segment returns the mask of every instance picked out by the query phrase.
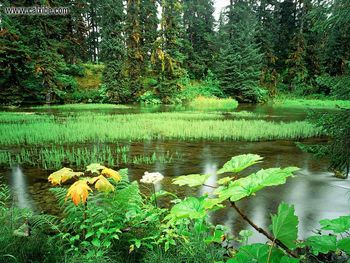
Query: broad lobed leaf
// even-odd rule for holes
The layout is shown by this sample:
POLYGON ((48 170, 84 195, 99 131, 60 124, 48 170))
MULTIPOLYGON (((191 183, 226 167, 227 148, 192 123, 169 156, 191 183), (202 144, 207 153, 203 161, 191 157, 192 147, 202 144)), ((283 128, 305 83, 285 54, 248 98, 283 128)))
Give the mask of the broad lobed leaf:
POLYGON ((92 190, 88 185, 86 180, 79 180, 77 181, 69 187, 66 197, 66 199, 71 198, 74 204, 77 206, 80 202, 84 204, 86 201, 89 194, 89 191, 93 191, 92 190))
POLYGON ((243 198, 251 195, 258 191, 267 186, 272 186, 279 185, 285 183, 288 177, 293 176, 293 172, 297 171, 299 169, 295 167, 288 167, 283 169, 279 168, 262 169, 255 174, 252 174, 248 176, 234 181, 229 183, 228 187, 221 186, 213 192, 218 195, 220 200, 224 200, 229 199, 232 201, 237 201, 243 198))
POLYGON ((176 177, 178 178, 173 179, 173 184, 176 184, 182 186, 187 185, 191 187, 199 186, 204 184, 208 179, 211 175, 192 174, 188 175, 187 175, 176 177))
POLYGON ((100 173, 103 169, 107 168, 99 163, 93 163, 89 165, 86 168, 86 172, 91 172, 89 173, 100 175, 100 173))
POLYGON ((108 179, 101 175, 99 177, 98 175, 98 180, 96 180, 95 187, 98 191, 103 192, 107 192, 105 193, 112 192, 115 190, 115 189, 113 185, 108 181, 108 179))
POLYGON ((74 172, 72 169, 63 167, 65 168, 63 168, 49 175, 48 180, 51 184, 56 185, 61 185, 61 183, 63 183, 73 178, 77 178, 83 175, 85 173, 79 172, 74 172))
POLYGON ((218 174, 226 173, 228 172, 237 173, 247 168, 248 167, 260 162, 264 158, 260 156, 255 154, 242 154, 244 155, 240 155, 233 157, 232 157, 230 161, 226 162, 222 168, 218 170, 218 174))
POLYGON ((350 216, 341 216, 341 217, 334 219, 325 219, 320 221, 320 224, 323 230, 330 230, 337 234, 345 232, 349 230, 350 228, 350 216))
POLYGON ((281 203, 278 208, 278 212, 277 215, 272 215, 272 232, 277 240, 278 239, 290 249, 294 249, 296 247, 296 243, 298 232, 298 218, 295 214, 294 205, 289 206, 289 205, 285 203, 281 203))

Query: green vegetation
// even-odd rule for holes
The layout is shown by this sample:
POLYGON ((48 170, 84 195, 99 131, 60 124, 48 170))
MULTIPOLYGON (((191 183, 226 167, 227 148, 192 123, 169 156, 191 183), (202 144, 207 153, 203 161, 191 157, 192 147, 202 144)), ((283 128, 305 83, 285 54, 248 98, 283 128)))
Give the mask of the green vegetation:
POLYGON ((83 69, 82 76, 78 76, 75 78, 77 82, 78 86, 78 89, 82 90, 87 89, 96 89, 100 86, 102 79, 102 73, 104 69, 104 65, 100 64, 82 64, 83 69))
MULTIPOLYGON (((262 1, 230 1, 219 11, 217 2, 210 0, 199 0, 194 2, 189 0, 131 0, 124 4, 118 0, 103 0, 98 2, 87 0, 66 3, 62 0, 54 0, 49 3, 43 2, 43 6, 57 7, 64 6, 70 10, 69 15, 53 16, 2 14, 0 47, 1 58, 0 104, 9 105, 70 103, 75 102, 100 102, 127 103, 145 101, 144 94, 153 97, 151 101, 171 104, 191 100, 193 83, 202 83, 205 88, 193 87, 195 91, 206 97, 230 97, 240 102, 261 102, 280 94, 289 94, 300 97, 314 95, 341 100, 349 99, 350 70, 349 66, 350 54, 350 34, 348 8, 348 0, 311 1, 306 0, 301 4, 300 0, 262 1)), ((31 6, 31 3, 15 3, 5 0, 2 7, 31 6)))
POLYGON ((61 168, 63 165, 78 168, 82 168, 93 162, 103 163, 112 167, 130 164, 136 164, 171 163, 172 161, 181 159, 181 155, 178 153, 171 154, 170 152, 160 153, 153 152, 153 153, 146 155, 131 155, 129 146, 119 146, 111 147, 107 145, 101 145, 103 146, 83 147, 78 147, 64 148, 66 147, 38 148, 22 149, 18 152, 13 150, 9 151, 0 151, 0 165, 7 166, 11 166, 17 164, 28 165, 34 167, 51 170, 61 168))
POLYGON ((317 157, 322 157, 327 156, 330 160, 330 167, 336 177, 343 178, 348 178, 350 171, 350 139, 349 141, 350 133, 350 109, 343 109, 332 113, 313 113, 309 115, 309 120, 321 129, 322 129, 323 133, 329 136, 327 143, 315 145, 311 145, 297 144, 302 150, 313 153, 317 157))
POLYGON ((320 108, 330 108, 328 109, 337 108, 350 108, 350 101, 348 100, 326 100, 306 99, 275 99, 273 103, 274 107, 298 107, 315 109, 320 108))
POLYGON ((108 109, 128 109, 132 107, 126 105, 108 104, 98 104, 90 103, 88 104, 72 104, 56 105, 52 105, 36 106, 31 108, 34 109, 51 109, 70 110, 89 110, 108 109))
POLYGON ((117 142, 120 140, 147 140, 156 138, 188 140, 203 139, 228 140, 242 140, 251 141, 285 139, 293 139, 306 138, 320 135, 320 131, 310 124, 304 121, 288 123, 278 122, 270 122, 262 120, 233 120, 225 119, 224 115, 213 114, 209 113, 181 113, 171 112, 173 113, 132 114, 114 115, 83 113, 73 115, 59 116, 38 115, 43 118, 33 118, 30 114, 26 123, 26 115, 24 115, 24 121, 10 123, 8 118, 13 115, 2 114, 8 120, 7 123, 0 123, 0 145, 45 145, 49 143, 53 143, 59 145, 71 143, 98 142, 117 142))
POLYGON ((236 100, 230 99, 207 98, 204 97, 198 97, 196 98, 190 102, 189 106, 195 109, 208 110, 232 110, 238 107, 238 103, 236 100))
MULTIPOLYGON (((68 168, 63 168, 51 174, 48 178, 49 182, 55 186, 52 191, 64 213, 58 218, 43 214, 38 215, 10 206, 10 193, 6 186, 0 186, 0 222, 2 226, 0 240, 0 262, 25 262, 39 260, 43 262, 175 262, 181 261, 190 263, 211 262, 241 263, 252 262, 298 262, 302 263, 323 262, 346 262, 350 257, 349 242, 350 216, 342 216, 338 218, 321 220, 319 233, 302 240, 298 239, 298 230, 299 220, 295 213, 294 206, 283 202, 279 205, 277 213, 272 215, 269 230, 261 228, 252 221, 237 205, 240 201, 257 194, 262 189, 283 184, 294 175, 298 168, 294 167, 261 169, 242 178, 241 173, 248 168, 261 162, 263 158, 253 153, 233 157, 219 169, 218 174, 226 174, 212 185, 213 193, 197 197, 178 198, 173 194, 162 190, 154 193, 147 197, 140 193, 138 181, 130 182, 127 173, 127 169, 116 171, 97 163, 89 164, 84 171, 76 172, 68 168), (249 238, 252 234, 251 230, 242 230, 237 238, 231 235, 230 226, 216 225, 209 222, 209 214, 220 209, 232 209, 248 224, 266 237, 271 242, 250 244, 249 238), (160 207, 158 201, 166 196, 177 201, 169 208, 160 207), (67 189, 63 184, 70 185, 67 189)), ((184 186, 197 187, 206 183, 209 175, 193 174, 176 177, 172 183, 184 186)), ((146 173, 139 182, 155 186, 164 179, 160 173, 146 173)))

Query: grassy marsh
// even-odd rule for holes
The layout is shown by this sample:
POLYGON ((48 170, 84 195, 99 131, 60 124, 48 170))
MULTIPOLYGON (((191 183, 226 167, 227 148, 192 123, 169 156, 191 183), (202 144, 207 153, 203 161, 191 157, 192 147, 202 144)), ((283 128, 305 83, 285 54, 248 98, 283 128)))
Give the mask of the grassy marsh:
POLYGON ((330 109, 339 107, 344 108, 350 108, 350 101, 346 100, 327 100, 307 99, 275 99, 273 105, 277 107, 292 107, 313 108, 328 108, 330 109))
POLYGON ((152 113, 113 115, 94 113, 82 113, 62 115, 53 117, 48 115, 37 115, 34 121, 26 121, 27 119, 32 120, 33 116, 23 115, 22 121, 9 121, 10 116, 6 116, 6 123, 0 121, 0 145, 38 145, 47 146, 47 144, 63 145, 73 143, 98 143, 116 143, 122 140, 130 140, 139 141, 159 138, 166 139, 189 140, 234 140, 251 141, 285 139, 296 139, 313 137, 321 134, 319 131, 306 121, 302 121, 286 123, 282 122, 272 122, 261 120, 226 119, 224 115, 216 113, 182 112, 173 112, 169 113, 152 113))
POLYGON ((74 104, 54 105, 50 105, 36 106, 31 108, 34 109, 52 109, 71 110, 89 110, 108 109, 128 109, 132 107, 127 105, 113 104, 102 104, 88 103, 90 104, 76 103, 78 104, 74 104))
POLYGON ((238 103, 236 100, 228 98, 223 99, 217 98, 198 97, 191 101, 189 105, 191 108, 203 110, 233 110, 237 108, 238 107, 238 103))
POLYGON ((11 165, 20 164, 52 170, 62 168, 62 166, 67 166, 81 169, 92 163, 102 163, 108 166, 113 167, 121 165, 134 164, 152 164, 157 162, 160 163, 170 163, 175 160, 179 160, 183 157, 178 153, 163 152, 165 153, 154 152, 147 154, 132 154, 130 151, 130 146, 116 146, 100 145, 102 146, 84 147, 65 147, 61 146, 57 147, 49 147, 22 149, 16 152, 10 151, 0 151, 0 165, 11 165))

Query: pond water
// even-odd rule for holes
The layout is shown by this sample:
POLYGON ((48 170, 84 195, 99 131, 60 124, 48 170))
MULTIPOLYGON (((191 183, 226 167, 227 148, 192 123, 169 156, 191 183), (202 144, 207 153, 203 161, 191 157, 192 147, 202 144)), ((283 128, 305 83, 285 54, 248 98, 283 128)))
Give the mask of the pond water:
MULTIPOLYGON (((214 184, 217 178, 216 171, 220 167, 233 156, 246 153, 258 154, 264 157, 264 162, 251 168, 247 172, 255 171, 262 168, 296 166, 301 168, 296 177, 287 180, 285 185, 267 188, 259 192, 254 197, 237 202, 238 206, 258 225, 266 228, 270 223, 270 213, 276 213, 279 202, 283 201, 294 205, 300 221, 299 238, 303 238, 319 227, 318 220, 325 218, 333 218, 343 215, 350 214, 350 180, 335 179, 327 169, 327 160, 314 159, 309 153, 304 153, 296 147, 295 142, 289 141, 245 142, 229 141, 222 142, 214 141, 194 141, 188 142, 158 140, 129 143, 131 153, 148 154, 155 151, 162 152, 178 152, 183 157, 168 164, 159 162, 149 165, 128 165, 130 180, 139 180, 145 171, 158 171, 165 175, 165 179, 156 188, 161 189, 175 193, 180 197, 209 193, 213 190, 207 187, 193 188, 174 186, 171 182, 175 176, 194 173, 208 173, 212 175, 206 184, 214 184)), ((11 168, 0 170, 0 180, 9 184, 14 194, 14 203, 21 207, 27 207, 35 210, 58 214, 57 202, 49 191, 50 185, 46 180, 50 172, 43 170, 16 166, 11 168)), ((244 106, 238 109, 264 114, 270 118, 286 121, 303 120, 306 114, 305 110, 297 109, 279 110, 262 106, 244 106)), ((243 229, 251 229, 245 222, 241 220, 234 210, 227 208, 211 214, 210 220, 215 223, 229 226, 235 235, 243 229)), ((264 237, 256 232, 250 241, 265 241, 264 237)), ((139 107, 131 110, 135 113, 144 112, 139 107)), ((148 193, 149 189, 145 186, 141 185, 142 192, 148 193)), ((164 107, 155 111, 167 111, 173 109, 164 107)), ((125 113, 125 110, 118 110, 112 113, 119 114, 125 113)), ((161 200, 162 205, 169 205, 168 200, 161 200)), ((305 141, 310 143, 316 139, 305 141)))

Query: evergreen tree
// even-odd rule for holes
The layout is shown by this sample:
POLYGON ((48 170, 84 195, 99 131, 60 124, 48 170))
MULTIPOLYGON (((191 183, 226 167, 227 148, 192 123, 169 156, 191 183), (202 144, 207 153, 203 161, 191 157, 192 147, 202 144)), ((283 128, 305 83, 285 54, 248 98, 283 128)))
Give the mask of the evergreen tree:
POLYGON ((226 14, 227 18, 227 23, 223 25, 226 32, 225 37, 226 37, 224 45, 220 52, 220 55, 217 66, 217 74, 223 90, 228 96, 231 96, 242 102, 256 102, 262 99, 262 92, 259 86, 259 79, 261 68, 262 55, 257 44, 255 43, 256 29, 256 18, 247 2, 240 1, 230 7, 226 14))
POLYGON ((275 32, 277 28, 274 12, 276 8, 277 0, 261 0, 256 10, 258 22, 256 39, 264 56, 263 57, 263 62, 261 75, 260 80, 260 84, 268 89, 270 97, 274 97, 277 93, 277 88, 278 74, 276 69, 276 65, 277 57, 275 53, 275 32))
POLYGON ((157 27, 158 29, 159 20, 157 16, 158 12, 157 7, 157 0, 141 0, 140 16, 141 38, 141 46, 142 52, 144 59, 144 71, 150 70, 150 61, 152 52, 154 48, 154 45, 157 39, 158 35, 157 27))
POLYGON ((126 68, 128 76, 128 86, 130 95, 133 97, 140 94, 141 86, 141 82, 143 67, 145 57, 142 51, 143 51, 141 47, 142 42, 141 41, 142 37, 141 33, 140 12, 140 6, 141 2, 138 0, 128 0, 127 2, 125 28, 126 39, 127 49, 127 57, 125 63, 126 68))
POLYGON ((187 52, 186 67, 191 77, 198 79, 203 79, 207 74, 208 70, 212 68, 215 47, 214 46, 214 23, 215 21, 213 16, 214 8, 212 0, 184 0, 184 24, 186 32, 187 52))
MULTIPOLYGON (((64 74, 66 70, 66 62, 64 59, 73 45, 69 38, 69 32, 68 27, 71 17, 69 16, 54 16, 50 15, 46 16, 10 15, 2 14, 2 33, 5 37, 1 39, 1 58, 2 70, 5 76, 3 82, 5 88, 2 92, 5 94, 14 91, 11 96, 16 97, 19 103, 51 103, 61 99, 61 97, 70 84, 69 78, 64 74), (7 50, 12 50, 14 54, 9 54, 7 50), (23 60, 19 61, 21 57, 23 60)), ((31 6, 35 5, 35 1, 17 1, 14 6, 31 6)), ((59 6, 63 6, 63 1, 58 0, 51 3, 51 7, 59 6)), ((6 1, 3 6, 13 6, 14 4, 6 1)))
POLYGON ((151 58, 154 69, 154 75, 157 79, 158 84, 157 87, 156 92, 163 102, 167 103, 171 102, 174 96, 178 93, 181 88, 181 81, 185 74, 182 64, 184 59, 184 56, 181 51, 183 45, 182 41, 183 29, 181 21, 182 6, 179 0, 162 0, 161 6, 162 8, 162 14, 160 36, 155 45, 156 47, 152 54, 152 58, 151 58))
POLYGON ((104 0, 99 8, 101 16, 101 51, 100 56, 105 65, 105 68, 103 74, 104 83, 106 87, 110 101, 118 103, 122 102, 123 103, 131 100, 131 93, 128 84, 128 75, 124 64, 126 56, 125 49, 125 41, 123 32, 124 8, 122 0, 104 0))

